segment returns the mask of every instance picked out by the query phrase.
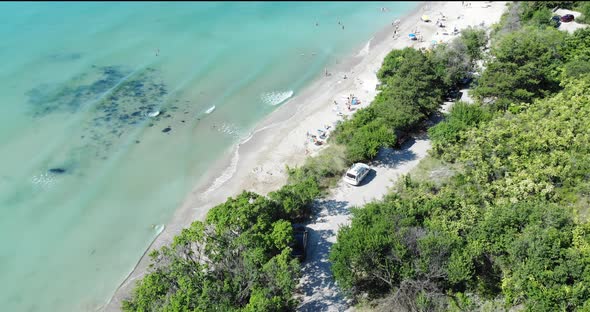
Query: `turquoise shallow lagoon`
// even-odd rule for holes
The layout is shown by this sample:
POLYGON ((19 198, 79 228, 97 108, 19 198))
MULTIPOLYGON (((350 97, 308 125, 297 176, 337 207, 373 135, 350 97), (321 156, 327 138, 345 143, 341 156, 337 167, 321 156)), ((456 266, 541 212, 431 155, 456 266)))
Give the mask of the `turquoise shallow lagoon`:
POLYGON ((213 163, 253 129, 256 123, 298 92, 335 62, 359 49, 374 33, 417 6, 417 3, 359 2, 325 3, 320 2, 250 3, 241 2, 149 3, 8 3, 0 3, 0 56, 3 64, 0 68, 0 220, 0 305, 2 311, 92 311, 105 304, 194 185, 213 163), (160 111, 156 118, 148 115, 160 111))

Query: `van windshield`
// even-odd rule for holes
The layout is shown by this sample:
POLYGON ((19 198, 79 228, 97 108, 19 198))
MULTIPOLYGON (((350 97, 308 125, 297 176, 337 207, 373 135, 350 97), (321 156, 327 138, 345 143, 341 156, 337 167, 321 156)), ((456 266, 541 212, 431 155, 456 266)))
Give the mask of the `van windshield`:
POLYGON ((353 179, 356 179, 356 176, 355 175, 351 173, 347 173, 346 176, 353 179))

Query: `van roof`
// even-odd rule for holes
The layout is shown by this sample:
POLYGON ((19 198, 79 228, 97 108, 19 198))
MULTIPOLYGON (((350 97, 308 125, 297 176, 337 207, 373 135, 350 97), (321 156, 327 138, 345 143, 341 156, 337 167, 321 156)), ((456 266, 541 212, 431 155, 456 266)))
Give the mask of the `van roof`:
POLYGON ((356 163, 353 165, 354 166, 350 168, 349 172, 351 172, 351 171, 355 173, 358 173, 360 169, 366 166, 367 165, 365 165, 361 163, 356 163))

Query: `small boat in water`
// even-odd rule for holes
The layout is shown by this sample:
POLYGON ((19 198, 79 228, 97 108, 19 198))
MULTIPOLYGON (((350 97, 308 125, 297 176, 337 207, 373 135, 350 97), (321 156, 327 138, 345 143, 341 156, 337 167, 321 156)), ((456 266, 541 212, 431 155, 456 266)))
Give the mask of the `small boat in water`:
POLYGON ((206 109, 208 110, 204 113, 209 114, 215 110, 216 108, 216 106, 213 106, 208 109, 206 109))

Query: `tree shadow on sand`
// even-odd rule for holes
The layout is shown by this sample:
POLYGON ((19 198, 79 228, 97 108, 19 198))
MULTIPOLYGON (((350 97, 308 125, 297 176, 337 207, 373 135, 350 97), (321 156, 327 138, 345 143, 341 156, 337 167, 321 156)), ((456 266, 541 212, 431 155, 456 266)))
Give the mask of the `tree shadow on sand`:
MULTIPOLYGON (((297 309, 299 311, 339 311, 344 310, 347 306, 345 299, 342 292, 336 284, 331 271, 331 264, 329 261, 329 253, 337 234, 337 230, 331 229, 313 229, 308 226, 308 238, 307 259, 302 265, 303 276, 297 291, 306 298, 297 309)), ((331 222, 327 219, 331 216, 346 216, 350 214, 350 209, 348 201, 341 201, 330 199, 327 200, 322 199, 314 201, 313 212, 314 218, 307 224, 312 226, 331 222)))
POLYGON ((331 229, 317 231, 310 229, 307 254, 307 261, 303 263, 302 270, 305 274, 299 286, 299 290, 307 299, 297 309, 297 311, 307 311, 312 312, 334 310, 340 311, 347 306, 342 292, 336 284, 331 271, 331 264, 329 261, 329 252, 333 243, 329 240, 337 234, 331 229))
POLYGON ((322 199, 315 201, 312 210, 314 217, 310 223, 316 223, 321 222, 320 218, 327 216, 342 215, 348 215, 350 212, 348 207, 349 203, 345 201, 340 201, 332 199, 325 200, 322 199))
POLYGON ((417 155, 409 149, 416 141, 417 139, 411 138, 403 144, 401 149, 383 148, 380 150, 375 160, 371 162, 371 165, 377 167, 394 168, 402 164, 416 159, 417 155))

